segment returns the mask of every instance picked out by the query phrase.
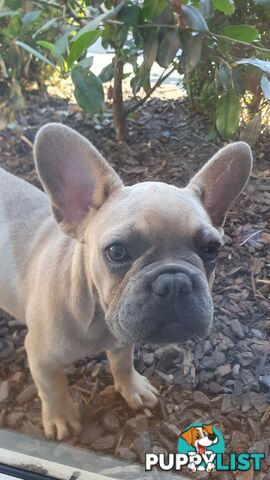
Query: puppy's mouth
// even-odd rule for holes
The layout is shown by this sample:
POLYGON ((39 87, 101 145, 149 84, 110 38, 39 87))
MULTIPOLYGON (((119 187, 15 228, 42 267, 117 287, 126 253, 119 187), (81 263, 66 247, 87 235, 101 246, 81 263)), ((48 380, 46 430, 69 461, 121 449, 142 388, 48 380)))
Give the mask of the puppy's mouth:
POLYGON ((159 326, 155 328, 146 336, 145 340, 146 342, 159 344, 162 343, 184 343, 190 340, 197 344, 206 338, 209 334, 211 325, 201 328, 200 325, 194 326, 194 328, 188 328, 180 322, 175 321, 164 327, 164 322, 161 322, 159 326))
POLYGON ((125 322, 126 318, 121 316, 118 312, 112 316, 108 315, 106 317, 106 322, 111 332, 114 336, 122 345, 135 343, 139 344, 148 343, 156 344, 173 343, 177 343, 181 344, 190 340, 197 344, 199 343, 208 336, 210 330, 211 324, 206 328, 201 328, 198 325, 196 329, 188 329, 179 322, 175 321, 164 327, 164 322, 162 322, 158 325, 153 326, 150 329, 148 321, 144 323, 134 331, 129 324, 125 322))
POLYGON ((198 444, 197 445, 197 449, 199 454, 202 455, 204 454, 206 450, 206 446, 205 446, 198 444))

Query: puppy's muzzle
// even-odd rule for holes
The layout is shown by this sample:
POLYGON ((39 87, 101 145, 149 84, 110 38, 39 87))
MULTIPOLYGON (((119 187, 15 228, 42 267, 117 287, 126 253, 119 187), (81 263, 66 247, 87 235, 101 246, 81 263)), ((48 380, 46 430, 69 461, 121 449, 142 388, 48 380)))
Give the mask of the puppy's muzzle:
MULTIPOLYGON (((167 313, 171 313, 173 317, 178 315, 181 308, 186 308, 188 304, 197 293, 200 288, 201 276, 195 269, 183 262, 180 264, 172 264, 162 265, 154 269, 150 272, 146 274, 146 278, 150 284, 152 296, 151 302, 158 304, 162 309, 166 309, 167 313)), ((167 314, 166 316, 166 321, 172 320, 167 314)))
MULTIPOLYGON (((156 313, 156 325, 157 329, 150 333, 155 337, 161 328, 166 336, 166 330, 181 328, 193 329, 194 333, 205 323, 203 318, 198 319, 196 314, 200 308, 199 304, 204 284, 201 273, 199 273, 191 266, 182 263, 180 264, 172 264, 162 265, 154 269, 146 274, 146 279, 149 283, 150 289, 149 302, 156 313), (193 321, 196 316, 196 322, 193 321)), ((203 295, 207 296, 206 290, 203 295)))
POLYGON ((194 336, 202 338, 207 334, 212 323, 213 307, 205 275, 199 268, 185 261, 172 263, 162 263, 149 265, 135 275, 127 286, 121 298, 115 315, 106 315, 106 321, 113 334, 122 341, 133 341, 134 343, 144 341, 158 343, 182 343, 194 336))
POLYGON ((184 273, 164 273, 160 275, 152 282, 151 286, 154 293, 158 298, 167 301, 181 299, 188 295, 192 292, 192 282, 190 278, 184 273))

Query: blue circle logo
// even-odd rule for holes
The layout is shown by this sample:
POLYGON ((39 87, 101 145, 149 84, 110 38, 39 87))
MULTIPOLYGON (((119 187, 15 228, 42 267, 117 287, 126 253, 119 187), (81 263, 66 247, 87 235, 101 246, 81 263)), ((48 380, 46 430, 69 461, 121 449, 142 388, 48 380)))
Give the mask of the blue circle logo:
MULTIPOLYGON (((205 471, 206 469, 206 463, 203 461, 204 455, 208 457, 212 454, 224 454, 225 450, 225 445, 222 433, 214 426, 210 424, 198 423, 193 423, 181 433, 178 442, 178 453, 183 454, 190 455, 190 458, 194 458, 199 456, 203 459, 198 469, 191 461, 187 468, 194 471, 196 470, 205 471)), ((216 459, 215 455, 211 466, 211 470, 215 470, 216 459)), ((207 468, 210 468, 209 464, 207 468)))

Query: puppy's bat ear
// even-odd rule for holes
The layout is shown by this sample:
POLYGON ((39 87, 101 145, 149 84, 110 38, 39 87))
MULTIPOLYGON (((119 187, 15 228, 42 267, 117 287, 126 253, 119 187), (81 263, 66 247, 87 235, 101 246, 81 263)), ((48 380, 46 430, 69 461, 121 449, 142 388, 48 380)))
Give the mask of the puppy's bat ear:
POLYGON ((55 218, 63 232, 74 237, 78 236, 84 220, 88 214, 92 213, 100 207, 113 191, 122 186, 122 181, 92 144, 82 136, 67 126, 51 122, 40 129, 36 137, 34 147, 34 156, 37 169, 43 186, 49 197, 55 218))
POLYGON ((206 164, 192 179, 187 187, 192 190, 199 197, 210 217, 212 222, 215 227, 222 227, 224 223, 228 209, 232 203, 238 196, 246 185, 250 175, 252 167, 252 155, 250 147, 244 142, 236 142, 226 146, 217 152, 206 164))
POLYGON ((215 433, 213 431, 212 425, 203 425, 203 428, 208 432, 206 433, 211 434, 215 433))
POLYGON ((192 444, 193 437, 192 433, 193 427, 188 430, 182 433, 180 436, 182 438, 190 445, 192 444))

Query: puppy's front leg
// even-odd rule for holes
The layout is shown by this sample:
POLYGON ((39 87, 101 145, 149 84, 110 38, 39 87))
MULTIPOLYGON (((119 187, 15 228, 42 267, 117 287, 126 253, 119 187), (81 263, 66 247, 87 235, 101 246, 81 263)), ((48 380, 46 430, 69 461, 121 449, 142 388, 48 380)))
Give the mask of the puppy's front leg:
POLYGON ((159 402, 157 397, 159 394, 155 387, 153 387, 147 378, 141 375, 135 370, 133 362, 134 358, 134 346, 128 346, 116 349, 107 352, 107 354, 114 380, 115 389, 120 392, 132 409, 138 409, 144 407, 153 407, 159 402))
POLYGON ((68 425, 76 432, 79 433, 81 426, 79 420, 79 415, 74 406, 69 396, 67 380, 62 368, 54 361, 47 351, 45 356, 43 350, 40 346, 40 342, 28 333, 25 341, 25 345, 28 357, 30 370, 38 391, 42 404, 42 417, 45 434, 47 438, 52 438, 56 437, 59 441, 65 438, 69 435, 68 425))

